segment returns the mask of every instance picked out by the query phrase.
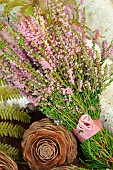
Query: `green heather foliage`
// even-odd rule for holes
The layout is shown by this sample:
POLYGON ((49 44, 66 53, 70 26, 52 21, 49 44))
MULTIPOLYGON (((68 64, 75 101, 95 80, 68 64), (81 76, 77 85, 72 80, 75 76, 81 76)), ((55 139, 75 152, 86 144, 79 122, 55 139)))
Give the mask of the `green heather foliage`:
MULTIPOLYGON (((31 100, 34 104, 38 106, 41 111, 48 116, 54 119, 56 123, 61 123, 66 126, 70 130, 74 130, 78 123, 80 117, 85 114, 89 114, 93 120, 99 119, 100 115, 100 95, 104 88, 112 82, 112 74, 108 78, 107 71, 108 67, 107 64, 102 68, 103 64, 107 58, 113 54, 113 48, 112 41, 110 45, 105 41, 102 44, 98 42, 99 34, 98 30, 96 30, 91 38, 93 44, 91 48, 86 44, 87 36, 87 29, 85 21, 85 11, 73 4, 65 5, 60 1, 57 3, 48 3, 45 16, 38 7, 34 9, 33 15, 28 17, 21 15, 17 21, 8 23, 7 24, 7 19, 4 23, 7 35, 10 35, 12 42, 7 42, 6 38, 1 33, 2 41, 0 45, 4 53, 1 58, 0 66, 2 66, 2 76, 6 79, 8 83, 20 89, 21 93, 27 95, 29 100, 31 100), (100 52, 96 50, 95 43, 98 43, 100 47, 100 52)), ((109 135, 109 133, 104 130, 102 130, 91 138, 83 142, 81 145, 85 158, 84 163, 92 169, 98 169, 113 168, 113 137, 109 135)))
POLYGON ((99 132, 95 135, 89 139, 85 141, 81 144, 82 150, 85 156, 86 154, 87 156, 87 157, 84 163, 85 163, 88 167, 97 169, 101 169, 103 168, 104 170, 104 167, 108 167, 112 169, 113 167, 113 147, 112 142, 113 144, 113 137, 105 130, 103 130, 99 132))

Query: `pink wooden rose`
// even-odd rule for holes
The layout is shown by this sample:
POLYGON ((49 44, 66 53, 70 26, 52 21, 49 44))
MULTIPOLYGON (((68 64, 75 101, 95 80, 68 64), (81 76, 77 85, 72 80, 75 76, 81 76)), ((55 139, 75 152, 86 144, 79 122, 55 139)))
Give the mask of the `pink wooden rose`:
POLYGON ((88 139, 93 136, 99 131, 103 128, 99 119, 97 120, 92 120, 92 118, 87 114, 85 114, 81 116, 79 120, 79 122, 75 130, 73 131, 76 136, 77 136, 81 143, 82 141, 83 143, 83 141, 88 139))

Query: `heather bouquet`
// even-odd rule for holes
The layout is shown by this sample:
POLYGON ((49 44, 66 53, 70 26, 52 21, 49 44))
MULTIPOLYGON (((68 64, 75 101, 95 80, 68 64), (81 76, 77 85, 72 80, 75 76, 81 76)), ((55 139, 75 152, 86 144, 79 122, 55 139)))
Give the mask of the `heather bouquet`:
MULTIPOLYGON (((22 15, 19 16, 17 21, 11 20, 11 23, 3 22, 5 26, 4 30, 7 36, 3 35, 3 30, 1 33, 2 41, 0 45, 3 51, 0 64, 1 68, 1 76, 12 86, 19 88, 22 94, 27 96, 29 100, 39 107, 41 111, 56 122, 62 124, 75 133, 76 128, 80 122, 81 117, 85 119, 85 123, 83 123, 83 128, 86 122, 86 129, 91 129, 94 122, 98 120, 100 116, 100 107, 99 103, 100 99, 100 95, 104 88, 112 81, 112 77, 107 75, 107 65, 103 66, 106 59, 112 54, 113 49, 112 42, 109 46, 105 40, 101 45, 99 42, 100 52, 96 50, 95 45, 98 41, 99 34, 97 30, 90 38, 91 38, 93 44, 91 48, 87 44, 88 35, 90 30, 86 27, 85 20, 85 13, 80 7, 73 4, 64 5, 62 2, 53 3, 48 2, 44 15, 38 7, 34 9, 34 12, 32 16, 26 17, 22 15), (7 41, 7 37, 10 36, 10 41, 7 41), (88 123, 90 119, 92 123, 88 123)), ((94 135, 81 143, 82 150, 86 158, 84 162, 88 167, 93 168, 103 169, 107 167, 112 169, 113 165, 113 137, 105 130, 101 126, 100 130, 94 135)), ((80 129, 79 133, 84 133, 84 131, 80 129)))

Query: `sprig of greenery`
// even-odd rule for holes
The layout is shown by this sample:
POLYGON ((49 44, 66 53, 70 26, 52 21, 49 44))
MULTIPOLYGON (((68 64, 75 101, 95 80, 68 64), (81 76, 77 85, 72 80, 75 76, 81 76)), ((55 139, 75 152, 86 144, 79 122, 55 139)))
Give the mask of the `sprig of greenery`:
POLYGON ((13 125, 12 123, 4 122, 0 122, 0 136, 8 136, 18 138, 22 138, 22 137, 24 133, 25 129, 24 130, 21 126, 17 125, 13 125))
POLYGON ((20 109, 18 105, 11 106, 7 104, 7 100, 9 100, 9 101, 13 99, 17 100, 18 99, 23 96, 21 95, 18 89, 9 87, 4 79, 0 79, 0 95, 1 99, 0 106, 0 136, 2 137, 0 141, 0 150, 1 150, 8 154, 12 159, 20 161, 21 159, 22 161, 22 152, 20 148, 14 147, 15 146, 15 143, 12 144, 14 145, 13 147, 11 142, 11 145, 8 145, 6 140, 6 143, 4 143, 4 138, 6 137, 8 141, 10 137, 11 138, 15 141, 15 137, 18 142, 19 143, 23 136, 25 129, 21 126, 25 126, 26 123, 30 123, 30 117, 22 108, 20 109))
POLYGON ((19 156, 22 156, 21 150, 17 148, 13 147, 10 145, 0 142, 0 150, 8 154, 12 159, 16 160, 20 160, 21 157, 19 156))
POLYGON ((5 120, 11 120, 9 121, 15 120, 20 121, 26 123, 30 123, 30 116, 25 112, 21 109, 20 110, 17 106, 13 106, 8 105, 0 107, 0 117, 5 120))
POLYGON ((101 169, 102 167, 106 167, 106 169, 108 165, 109 168, 112 168, 113 164, 113 146, 112 144, 113 138, 107 131, 103 130, 99 132, 95 135, 89 139, 85 141, 81 144, 82 149, 85 156, 87 155, 87 157, 85 161, 81 160, 90 168, 92 168, 92 167, 97 169, 101 169), (92 156, 92 159, 90 159, 91 158, 92 156), (89 160, 88 159, 89 157, 89 160))

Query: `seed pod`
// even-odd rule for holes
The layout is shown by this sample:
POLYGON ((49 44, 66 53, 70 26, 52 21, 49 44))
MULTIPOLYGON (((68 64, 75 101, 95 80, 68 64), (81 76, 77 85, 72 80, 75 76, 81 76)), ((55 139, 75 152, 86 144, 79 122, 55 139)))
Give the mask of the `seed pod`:
POLYGON ((32 170, 49 170, 54 167, 57 166, 63 165, 67 165, 73 162, 76 157, 77 153, 77 145, 76 140, 72 133, 68 130, 62 125, 56 125, 52 123, 52 121, 47 118, 46 118, 31 124, 31 125, 28 130, 26 130, 24 134, 22 143, 23 155, 24 158, 27 162, 29 166, 32 170))
POLYGON ((18 170, 17 164, 6 154, 4 152, 0 151, 0 170, 18 170))

